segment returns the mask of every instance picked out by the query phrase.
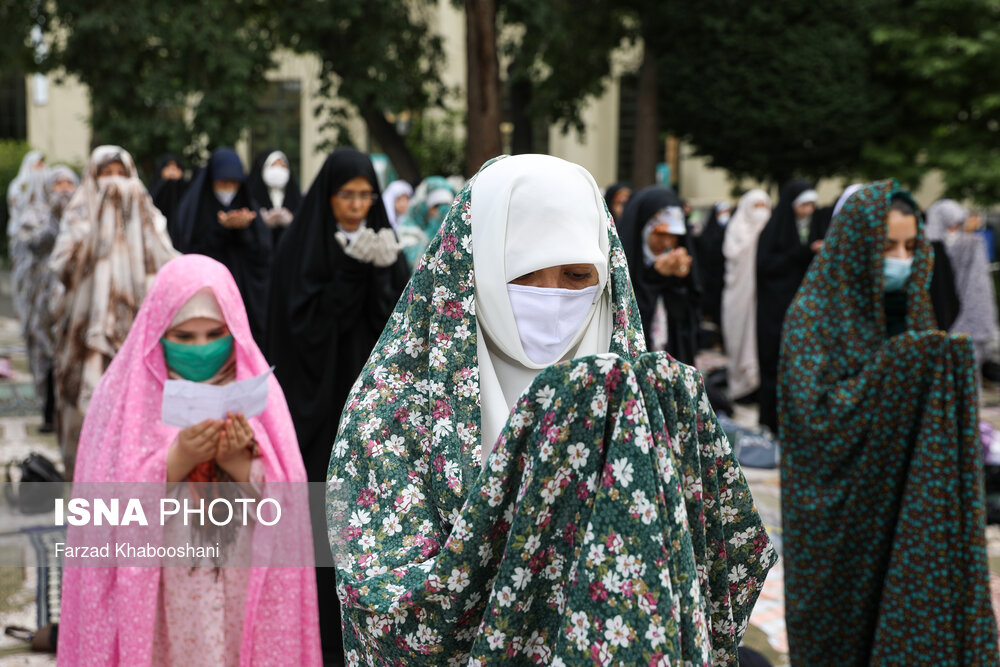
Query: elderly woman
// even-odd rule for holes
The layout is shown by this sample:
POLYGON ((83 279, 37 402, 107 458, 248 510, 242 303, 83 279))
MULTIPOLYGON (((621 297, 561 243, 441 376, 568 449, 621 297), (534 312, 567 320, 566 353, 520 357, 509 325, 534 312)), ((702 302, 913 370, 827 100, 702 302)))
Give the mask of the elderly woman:
POLYGON ((662 354, 644 354, 645 345, 623 251, 595 181, 582 167, 549 156, 523 155, 489 162, 462 192, 424 256, 349 397, 329 466, 328 519, 343 607, 347 664, 480 665, 491 662, 562 664, 736 664, 736 647, 774 554, 739 467, 710 409, 698 372, 662 354))
POLYGON ((161 266, 176 255, 166 231, 166 221, 137 175, 131 155, 119 146, 100 146, 93 151, 81 184, 64 213, 49 265, 61 283, 61 295, 54 306, 55 344, 54 374, 58 407, 59 439, 68 476, 72 476, 80 427, 95 387, 104 371, 125 340, 147 289, 161 266))
POLYGON ((998 665, 997 630, 989 595, 982 484, 982 451, 978 439, 978 407, 971 340, 935 330, 928 292, 932 260, 913 201, 890 180, 864 186, 848 198, 788 314, 782 346, 779 394, 782 449, 782 510, 785 543, 786 607, 791 663, 798 665, 998 665))

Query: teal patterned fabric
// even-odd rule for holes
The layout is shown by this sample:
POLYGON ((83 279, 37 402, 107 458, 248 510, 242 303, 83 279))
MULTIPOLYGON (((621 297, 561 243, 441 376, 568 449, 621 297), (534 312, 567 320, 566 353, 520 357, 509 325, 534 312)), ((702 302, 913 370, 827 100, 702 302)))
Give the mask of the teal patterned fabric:
POLYGON ((349 665, 620 664, 737 665, 736 648, 775 553, 755 509, 747 484, 707 400, 700 373, 661 354, 646 354, 622 247, 608 216, 614 329, 610 352, 556 364, 542 371, 520 398, 486 464, 482 468, 471 220, 471 183, 466 186, 424 256, 348 400, 329 467, 327 508, 331 545, 338 562, 338 590, 343 606, 345 649, 349 665))
POLYGON ((997 630, 989 595, 976 383, 971 340, 935 330, 928 292, 933 256, 918 218, 918 239, 911 276, 906 287, 906 331, 889 339, 884 304, 883 258, 891 198, 900 191, 893 181, 882 181, 864 187, 849 198, 831 228, 786 319, 779 377, 779 397, 787 625, 792 665, 916 665, 998 665, 997 630))

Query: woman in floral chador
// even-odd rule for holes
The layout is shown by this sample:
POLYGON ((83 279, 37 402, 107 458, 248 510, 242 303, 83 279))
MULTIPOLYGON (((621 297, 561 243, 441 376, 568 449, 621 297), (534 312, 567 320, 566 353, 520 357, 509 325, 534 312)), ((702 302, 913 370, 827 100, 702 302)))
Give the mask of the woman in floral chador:
POLYGON ((982 449, 979 444, 976 388, 972 340, 935 330, 928 290, 933 257, 912 200, 890 180, 864 186, 847 199, 785 320, 779 378, 782 454, 782 502, 785 544, 786 604, 791 664, 838 667, 876 665, 999 666, 996 623, 990 601, 984 525, 982 449))
POLYGON ((699 373, 661 353, 646 354, 624 253, 593 178, 583 168, 549 156, 525 155, 490 162, 463 190, 424 256, 349 398, 331 460, 328 482, 328 518, 342 604, 348 665, 574 664, 735 665, 737 645, 775 552, 755 511, 747 484, 708 403, 699 373))

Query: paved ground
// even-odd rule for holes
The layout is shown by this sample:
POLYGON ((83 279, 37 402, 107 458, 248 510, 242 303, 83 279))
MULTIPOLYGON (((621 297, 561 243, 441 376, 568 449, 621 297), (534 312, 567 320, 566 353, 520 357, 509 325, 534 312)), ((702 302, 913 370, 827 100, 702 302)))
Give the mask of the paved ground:
MULTIPOLYGON (((56 461, 59 457, 54 436, 37 433, 41 422, 40 412, 32 403, 32 389, 16 321, 12 317, 6 273, 0 273, 0 355, 11 357, 16 375, 10 380, 0 381, 0 465, 22 459, 32 451, 39 451, 56 461)), ((776 667, 787 667, 787 638, 785 633, 783 591, 783 569, 780 561, 770 573, 752 616, 744 642, 768 656, 776 667)), ((33 556, 25 552, 22 567, 0 567, 0 626, 19 625, 34 628, 36 612, 35 591, 37 568, 33 566, 33 556)), ((745 473, 766 527, 781 552, 780 488, 778 471, 745 469, 745 473)), ((55 665, 54 656, 31 654, 22 642, 0 635, 0 665, 55 665)), ((995 608, 1000 608, 1000 527, 990 526, 988 533, 995 608)), ((982 418, 1000 428, 1000 387, 993 385, 984 389, 982 418)), ((725 362, 719 354, 708 353, 699 357, 699 365, 704 370, 725 362)), ((6 548, 2 539, 4 528, 0 525, 0 549, 6 548)), ((12 563, 9 551, 0 562, 12 563)))

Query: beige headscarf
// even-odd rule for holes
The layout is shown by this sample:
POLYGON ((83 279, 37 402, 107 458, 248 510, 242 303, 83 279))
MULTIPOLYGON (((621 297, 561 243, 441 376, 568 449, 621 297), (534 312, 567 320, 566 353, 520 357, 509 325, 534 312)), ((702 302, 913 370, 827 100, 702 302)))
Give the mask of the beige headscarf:
POLYGON ((542 155, 519 155, 498 161, 479 174, 471 192, 472 239, 476 292, 475 311, 480 334, 477 340, 483 443, 483 461, 487 458, 517 398, 546 365, 532 362, 524 352, 507 291, 507 283, 532 271, 565 264, 595 264, 598 274, 598 295, 579 332, 561 356, 560 360, 609 351, 612 328, 612 315, 609 280, 608 218, 599 188, 590 173, 578 165, 554 157, 542 155))

